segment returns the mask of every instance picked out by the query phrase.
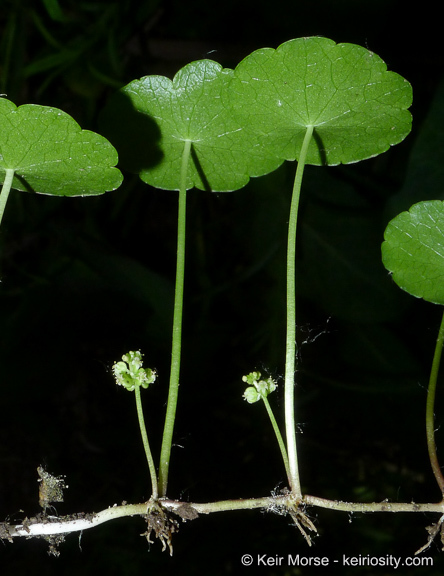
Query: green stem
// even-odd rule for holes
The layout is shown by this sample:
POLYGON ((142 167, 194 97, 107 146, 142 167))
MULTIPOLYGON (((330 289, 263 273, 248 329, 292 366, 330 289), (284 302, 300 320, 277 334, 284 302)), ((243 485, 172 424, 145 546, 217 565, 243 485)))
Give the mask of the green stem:
POLYGON ((290 483, 290 471, 288 457, 287 453, 283 439, 272 410, 267 398, 265 396, 261 396, 264 403, 271 421, 282 455, 287 475, 289 481, 290 483))
POLYGON ((5 208, 9 195, 12 185, 13 178, 15 173, 14 169, 5 169, 5 177, 0 194, 0 225, 2 220, 2 219, 5 208))
POLYGON ((303 142, 295 176, 290 213, 288 235, 287 260, 287 327, 285 381, 285 422, 290 475, 290 486, 293 496, 299 500, 302 496, 299 477, 296 438, 296 428, 294 408, 295 362, 297 349, 296 338, 296 243, 297 221, 298 210, 302 179, 309 144, 314 130, 314 126, 308 126, 303 142))
POLYGON ((186 140, 184 146, 181 168, 181 176, 179 194, 178 221, 176 276, 172 344, 172 356, 168 399, 160 458, 159 477, 159 491, 161 497, 166 497, 168 477, 172 441, 178 396, 181 352, 182 319, 183 307, 183 295, 185 264, 186 203, 186 191, 187 171, 191 148, 191 141, 186 140))
POLYGON ((444 499, 444 478, 438 460, 435 441, 434 410, 436 387, 444 339, 444 312, 441 323, 436 344, 429 382, 426 406, 426 427, 427 441, 429 456, 433 472, 444 499))
POLYGON ((158 496, 158 491, 156 470, 153 458, 151 452, 147 435, 142 406, 140 390, 140 386, 136 386, 135 391, 136 405, 139 423, 142 439, 150 473, 152 486, 152 498, 157 500, 158 496))
MULTIPOLYGON (((92 528, 109 521, 124 517, 132 517, 138 515, 145 517, 150 514, 148 502, 118 506, 114 505, 96 513, 87 514, 83 513, 61 517, 53 517, 49 523, 46 517, 31 518, 24 523, 15 525, 5 522, 0 524, 8 538, 23 537, 27 538, 76 532, 92 528)), ((260 509, 272 511, 282 511, 294 509, 294 501, 290 494, 280 496, 270 496, 203 503, 198 503, 164 499, 161 502, 162 509, 169 510, 181 516, 184 510, 193 510, 199 514, 206 514, 231 511, 260 509)), ((419 513, 423 515, 427 513, 444 514, 443 503, 390 502, 386 500, 379 502, 354 503, 341 500, 336 501, 314 496, 304 495, 302 502, 303 506, 312 506, 337 511, 352 513, 419 513)), ((436 523, 442 525, 444 515, 436 523)), ((422 547, 416 554, 426 547, 422 547)))

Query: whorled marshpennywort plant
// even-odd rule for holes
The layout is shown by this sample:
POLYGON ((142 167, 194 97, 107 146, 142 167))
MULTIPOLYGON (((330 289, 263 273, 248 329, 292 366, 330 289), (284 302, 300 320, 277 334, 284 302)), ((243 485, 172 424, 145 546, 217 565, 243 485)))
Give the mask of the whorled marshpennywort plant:
MULTIPOLYGON (((382 153, 403 140, 410 133, 412 88, 404 78, 387 70, 385 63, 370 50, 351 44, 338 44, 325 38, 304 38, 286 42, 275 50, 268 48, 255 51, 232 70, 223 68, 212 60, 203 60, 189 64, 179 71, 172 81, 162 76, 149 76, 132 82, 116 93, 103 113, 101 129, 118 150, 122 167, 139 175, 144 182, 161 189, 178 191, 178 222, 175 299, 172 338, 172 356, 167 406, 158 469, 152 456, 143 418, 140 389, 154 381, 154 371, 142 368, 140 353, 130 352, 114 365, 113 371, 119 383, 135 392, 137 410, 152 486, 151 498, 146 502, 112 507, 97 513, 62 517, 44 515, 28 519, 17 525, 0 524, 0 538, 51 536, 86 529, 118 517, 140 515, 148 521, 147 538, 152 530, 171 551, 171 535, 178 527, 170 512, 187 521, 201 514, 231 510, 260 508, 292 516, 309 543, 310 539, 303 528, 316 529, 304 512, 307 506, 315 506, 351 512, 427 512, 444 513, 444 503, 391 503, 387 501, 368 503, 334 501, 302 493, 299 474, 294 396, 297 352, 296 277, 296 250, 298 211, 305 164, 325 166, 358 162, 382 153), (270 417, 282 456, 288 480, 288 488, 279 495, 205 503, 186 503, 167 498, 168 477, 179 388, 182 330, 183 292, 185 277, 186 192, 195 187, 201 190, 227 192, 239 189, 253 177, 265 176, 286 161, 297 161, 289 218, 287 252, 287 332, 285 348, 284 411, 284 438, 267 399, 277 384, 271 379, 262 379, 259 373, 253 372, 243 378, 248 385, 243 397, 250 403, 262 400, 270 417)), ((45 170, 36 180, 28 160, 36 151, 21 153, 23 141, 15 146, 12 136, 2 144, 0 167, 5 175, 3 187, 34 190, 47 179, 49 193, 56 188, 51 180, 50 152, 45 153, 34 165, 45 170)), ((3 104, 1 126, 13 134, 16 126, 8 115, 16 112, 11 104, 3 104)), ((111 167, 110 179, 101 190, 116 188, 120 182, 118 173, 111 167)), ((35 118, 26 108, 20 132, 24 134, 35 118)), ((109 154, 105 164, 116 164, 115 152, 103 138, 102 142, 109 154)), ((44 132, 48 142, 55 138, 56 123, 44 132)), ((84 193, 90 184, 82 183, 80 189, 73 184, 73 190, 84 193)), ((438 533, 441 519, 428 533, 438 533)))

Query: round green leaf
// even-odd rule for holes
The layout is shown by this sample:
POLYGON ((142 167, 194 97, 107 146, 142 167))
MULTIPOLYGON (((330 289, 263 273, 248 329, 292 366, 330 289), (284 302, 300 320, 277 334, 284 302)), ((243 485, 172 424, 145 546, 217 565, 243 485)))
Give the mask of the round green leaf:
POLYGON ((191 141, 191 160, 188 164, 186 185, 187 189, 194 187, 204 190, 227 191, 238 189, 246 184, 251 176, 260 176, 277 168, 283 161, 269 155, 265 150, 245 146, 242 137, 242 126, 234 116, 226 100, 222 96, 229 87, 233 74, 232 70, 222 68, 220 64, 210 60, 203 60, 189 63, 177 73, 172 81, 162 76, 148 76, 132 82, 120 90, 110 101, 102 117, 103 131, 118 149, 122 166, 136 173, 146 182, 161 189, 179 190, 182 156, 185 141, 191 141), (126 126, 127 130, 122 134, 121 129, 126 126))
POLYGON ((416 297, 420 297, 427 301, 438 304, 444 304, 444 201, 427 201, 418 203, 411 207, 409 211, 403 212, 390 221, 385 231, 382 247, 382 258, 384 265, 393 275, 394 281, 404 290, 416 297))
POLYGON ((386 70, 386 65, 378 56, 366 49, 352 44, 336 44, 327 38, 311 37, 288 41, 275 49, 265 48, 252 53, 236 67, 229 97, 237 116, 245 126, 253 145, 267 149, 269 153, 286 160, 298 159, 307 126, 314 126, 314 136, 311 141, 306 162, 314 165, 347 163, 356 162, 379 154, 403 140, 411 130, 411 114, 407 111, 412 101, 411 85, 402 77, 386 70))
POLYGON ((64 112, 54 108, 36 105, 25 105, 17 107, 10 101, 0 98, 0 178, 4 179, 5 169, 11 169, 15 172, 12 187, 18 190, 61 196, 96 195, 118 188, 122 181, 122 175, 115 166, 118 160, 117 152, 105 138, 93 132, 81 129, 74 119, 64 112))

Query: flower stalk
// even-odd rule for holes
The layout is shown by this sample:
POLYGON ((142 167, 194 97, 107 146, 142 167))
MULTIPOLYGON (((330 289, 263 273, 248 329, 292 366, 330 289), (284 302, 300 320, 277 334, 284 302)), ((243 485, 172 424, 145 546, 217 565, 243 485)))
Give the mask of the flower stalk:
POLYGON ((132 351, 122 356, 122 361, 115 363, 113 367, 113 371, 117 384, 126 388, 127 390, 135 392, 136 406, 140 431, 150 474, 152 487, 152 499, 157 500, 158 496, 158 487, 156 469, 152 455, 148 439, 143 412, 140 391, 140 387, 146 388, 156 380, 156 374, 154 370, 142 368, 142 356, 139 350, 137 353, 132 351))

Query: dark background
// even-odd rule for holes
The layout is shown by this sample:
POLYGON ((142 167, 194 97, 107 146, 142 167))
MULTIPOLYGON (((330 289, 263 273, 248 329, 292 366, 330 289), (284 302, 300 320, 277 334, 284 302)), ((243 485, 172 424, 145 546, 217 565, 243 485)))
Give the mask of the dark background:
MULTIPOLYGON (((188 61, 209 57, 231 68, 253 50, 303 36, 319 35, 368 47, 414 85, 413 130, 405 142, 379 157, 355 165, 326 168, 307 168, 302 196, 298 264, 298 306, 300 355, 296 393, 301 475, 304 493, 341 500, 438 502, 440 495, 428 462, 424 422, 426 387, 441 310, 400 292, 380 262, 380 246, 388 220, 418 200, 443 197, 443 53, 434 2, 424 2, 409 9, 400 0, 342 1, 209 2, 159 1, 0 0, 0 91, 17 104, 32 103, 59 107, 73 116, 83 128, 98 130, 99 113, 114 90, 146 74, 173 76, 188 61)), ((174 280, 177 193, 152 189, 128 173, 120 190, 94 198, 56 198, 11 192, 0 234, 0 516, 17 521, 38 512, 37 466, 43 463, 52 474, 65 474, 69 487, 65 503, 57 506, 59 514, 96 511, 123 500, 139 503, 150 496, 148 472, 139 435, 133 396, 116 387, 109 368, 128 350, 142 349, 147 365, 157 368, 159 379, 143 396, 153 453, 158 459, 169 376, 171 313, 174 280)), ((282 383, 285 355, 285 275, 286 226, 295 165, 290 164, 230 195, 189 192, 183 355, 181 385, 168 495, 172 498, 200 502, 266 495, 285 486, 285 470, 264 408, 243 402, 241 376, 255 368, 272 374, 282 383)), ((240 565, 241 554, 302 554, 340 559, 343 555, 411 555, 427 541, 425 527, 437 519, 432 515, 349 514, 312 508, 309 512, 319 531, 311 550, 288 519, 254 510, 216 514, 184 524, 174 539, 174 558, 139 536, 145 529, 142 519, 122 519, 66 539, 59 558, 48 557, 46 542, 20 540, 0 546, 1 574, 96 574, 99 569, 106 574, 230 574, 248 570, 240 565)), ((438 541, 426 554, 433 556, 435 567, 421 570, 428 574, 441 573, 443 563, 438 541)), ((283 423, 282 386, 271 402, 283 423)), ((266 570, 270 574, 300 574, 302 570, 283 566, 266 570)), ((442 395, 437 393, 437 429, 443 423, 442 395)), ((337 566, 340 574, 375 572, 337 566)))

